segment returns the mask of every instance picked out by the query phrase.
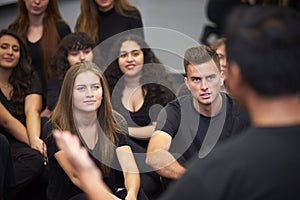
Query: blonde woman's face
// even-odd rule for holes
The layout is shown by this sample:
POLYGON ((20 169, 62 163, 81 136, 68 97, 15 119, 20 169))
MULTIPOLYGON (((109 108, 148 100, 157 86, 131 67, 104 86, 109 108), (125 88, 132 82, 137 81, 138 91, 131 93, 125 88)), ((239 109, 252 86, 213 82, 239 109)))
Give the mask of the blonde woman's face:
POLYGON ((49 0, 25 0, 25 5, 27 9, 29 15, 40 16, 42 16, 45 12, 48 6, 49 2, 49 0))
POLYGON ((99 77, 92 72, 91 71, 87 71, 81 73, 76 77, 73 90, 73 104, 74 112, 80 112, 78 113, 87 112, 95 112, 100 106, 102 101, 103 95, 103 90, 99 77))
POLYGON ((103 12, 106 12, 112 9, 114 5, 114 0, 95 0, 95 3, 98 5, 98 9, 103 12))

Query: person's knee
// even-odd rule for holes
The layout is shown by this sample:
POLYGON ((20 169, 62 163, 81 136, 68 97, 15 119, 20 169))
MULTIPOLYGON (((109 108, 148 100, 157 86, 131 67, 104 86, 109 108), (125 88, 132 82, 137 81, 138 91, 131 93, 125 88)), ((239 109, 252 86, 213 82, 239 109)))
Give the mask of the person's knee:
MULTIPOLYGON (((18 161, 19 159, 19 165, 22 165, 24 167, 23 170, 28 170, 28 173, 30 173, 34 176, 35 175, 41 174, 44 169, 43 161, 44 161, 43 155, 40 154, 40 152, 34 149, 27 149, 26 152, 23 153, 25 154, 19 155, 18 161)), ((18 166, 20 167, 22 166, 18 166)))

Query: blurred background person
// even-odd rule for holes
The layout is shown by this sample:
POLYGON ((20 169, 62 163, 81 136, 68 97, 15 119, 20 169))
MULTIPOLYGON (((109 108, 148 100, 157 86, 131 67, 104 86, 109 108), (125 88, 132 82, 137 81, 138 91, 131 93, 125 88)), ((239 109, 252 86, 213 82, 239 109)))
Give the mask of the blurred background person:
POLYGON ((222 88, 221 92, 228 92, 226 89, 226 82, 228 70, 226 54, 226 38, 222 37, 223 38, 219 38, 213 42, 210 46, 217 54, 219 58, 221 74, 222 82, 221 88, 222 88))

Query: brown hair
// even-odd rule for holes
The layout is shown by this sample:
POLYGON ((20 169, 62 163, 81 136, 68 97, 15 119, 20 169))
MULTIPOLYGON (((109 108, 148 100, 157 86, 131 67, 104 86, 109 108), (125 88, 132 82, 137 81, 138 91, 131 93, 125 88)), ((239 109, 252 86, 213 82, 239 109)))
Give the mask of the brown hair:
POLYGON ((207 62, 212 59, 216 65, 219 71, 220 71, 220 67, 219 58, 215 50, 214 50, 208 46, 204 45, 199 46, 193 47, 192 47, 186 50, 184 56, 184 63, 185 73, 187 73, 187 71, 188 65, 193 64, 201 64, 207 62))
POLYGON ((118 139, 117 134, 122 133, 121 129, 116 123, 113 116, 113 113, 111 104, 109 91, 106 80, 103 74, 98 66, 92 62, 85 61, 83 62, 74 64, 67 72, 64 79, 62 86, 61 91, 57 104, 55 108, 50 116, 50 121, 54 129, 67 130, 74 134, 80 135, 79 134, 76 127, 76 123, 73 114, 73 95, 70 95, 70 91, 73 92, 74 83, 77 76, 81 73, 88 71, 92 72, 99 77, 103 91, 103 98, 97 114, 99 123, 102 130, 99 136, 99 140, 100 144, 99 147, 100 157, 104 164, 100 163, 100 167, 105 176, 109 174, 110 168, 106 164, 111 163, 114 152, 114 145, 118 139), (104 137, 109 139, 110 142, 104 142, 108 140, 103 139, 104 137))
MULTIPOLYGON (((80 32, 86 32, 97 44, 99 39, 98 36, 99 29, 98 22, 98 10, 97 5, 94 0, 81 0, 80 3, 80 10, 81 10, 80 14, 77 19, 75 27, 75 31, 80 32)), ((114 0, 113 2, 115 11, 119 14, 123 16, 135 18, 139 18, 141 16, 139 10, 134 6, 127 0, 114 0), (133 14, 136 13, 138 14, 133 14)))
MULTIPOLYGON (((60 37, 57 30, 56 22, 63 22, 63 20, 56 0, 49 0, 48 7, 46 8, 45 15, 43 19, 43 34, 41 39, 42 57, 42 63, 43 73, 47 83, 48 77, 48 67, 50 63, 51 58, 54 54, 56 47, 59 43, 60 37)), ((22 38, 26 39, 28 33, 29 23, 28 12, 24 0, 18 0, 18 12, 17 16, 13 22, 9 25, 9 29, 16 31, 22 38)))
POLYGON ((217 51, 217 49, 221 47, 221 46, 226 44, 226 38, 222 37, 223 38, 219 38, 214 41, 210 46, 213 50, 217 51))

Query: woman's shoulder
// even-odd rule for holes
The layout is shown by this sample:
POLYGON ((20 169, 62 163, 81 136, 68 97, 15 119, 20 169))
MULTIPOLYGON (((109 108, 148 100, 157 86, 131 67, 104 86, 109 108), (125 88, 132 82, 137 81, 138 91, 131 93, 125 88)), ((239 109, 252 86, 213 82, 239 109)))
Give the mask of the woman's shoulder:
POLYGON ((128 125, 126 119, 119 113, 117 111, 113 110, 113 117, 115 121, 115 122, 120 129, 121 129, 123 133, 128 134, 128 125))
POLYGON ((42 88, 40 79, 37 73, 35 72, 34 72, 31 77, 31 84, 26 95, 34 94, 38 94, 42 95, 43 94, 43 90, 42 88))
POLYGON ((129 10, 125 11, 126 14, 133 17, 138 19, 142 19, 142 17, 140 12, 137 8, 136 10, 129 10))
POLYGON ((71 29, 69 25, 64 21, 57 21, 56 24, 57 30, 60 37, 61 38, 62 38, 69 34, 70 32, 71 34, 71 29))
POLYGON ((126 121, 124 117, 118 112, 115 110, 113 110, 113 117, 115 121, 117 124, 122 123, 120 124, 126 123, 126 121))

